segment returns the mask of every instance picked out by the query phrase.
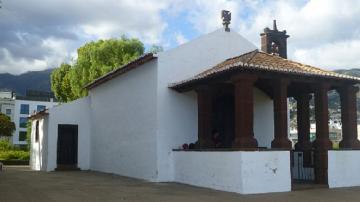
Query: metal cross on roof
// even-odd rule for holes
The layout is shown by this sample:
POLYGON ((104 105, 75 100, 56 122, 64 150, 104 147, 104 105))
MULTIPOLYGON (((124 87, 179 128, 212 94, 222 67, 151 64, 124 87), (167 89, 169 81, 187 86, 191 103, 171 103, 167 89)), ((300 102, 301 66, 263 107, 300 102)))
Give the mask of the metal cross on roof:
POLYGON ((229 25, 231 22, 231 12, 226 10, 222 10, 221 14, 221 18, 223 22, 222 23, 225 29, 225 31, 229 32, 230 30, 229 25))

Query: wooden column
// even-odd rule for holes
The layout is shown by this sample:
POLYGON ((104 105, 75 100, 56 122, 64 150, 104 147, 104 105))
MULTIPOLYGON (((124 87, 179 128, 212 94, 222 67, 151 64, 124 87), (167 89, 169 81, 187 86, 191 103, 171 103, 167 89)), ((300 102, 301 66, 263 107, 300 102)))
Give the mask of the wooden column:
POLYGON ((346 86, 341 87, 343 88, 338 89, 339 95, 340 93, 341 109, 342 132, 342 140, 340 143, 340 148, 356 149, 360 149, 360 142, 357 138, 357 110, 356 93, 360 90, 356 87, 349 85, 346 86))
POLYGON ((285 79, 278 79, 273 81, 274 105, 274 139, 271 144, 271 148, 291 149, 292 147, 291 141, 288 138, 288 122, 287 99, 287 87, 289 83, 289 81, 285 79))
POLYGON ((257 79, 256 75, 249 75, 245 74, 243 75, 238 75, 232 78, 234 84, 235 90, 234 94, 235 98, 235 138, 233 143, 233 147, 238 148, 254 148, 258 146, 257 141, 254 137, 253 126, 254 101, 253 94, 253 88, 254 84, 257 79))
POLYGON ((316 129, 316 139, 314 143, 315 151, 315 182, 322 184, 327 184, 328 180, 328 150, 332 148, 332 143, 329 138, 329 128, 328 123, 329 119, 328 106, 328 93, 330 86, 325 83, 318 83, 315 92, 315 107, 316 129))
POLYGON ((196 89, 197 94, 198 110, 198 143, 200 148, 207 148, 212 146, 212 124, 213 120, 212 105, 213 101, 212 92, 209 86, 201 86, 196 89))
POLYGON ((312 96, 304 93, 300 95, 295 97, 295 98, 297 102, 297 117, 298 137, 298 141, 295 145, 295 149, 300 151, 304 151, 311 150, 312 146, 310 139, 310 113, 309 100, 310 102, 312 96))

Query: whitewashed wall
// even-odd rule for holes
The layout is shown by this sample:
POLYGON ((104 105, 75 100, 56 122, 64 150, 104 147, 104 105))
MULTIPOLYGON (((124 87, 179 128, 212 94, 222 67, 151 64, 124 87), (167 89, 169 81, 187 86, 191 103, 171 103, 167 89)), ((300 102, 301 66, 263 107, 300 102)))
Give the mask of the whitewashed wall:
POLYGON ((360 186, 360 151, 355 150, 351 151, 328 151, 328 183, 330 188, 356 186, 360 186))
POLYGON ((254 88, 254 135, 258 142, 258 146, 261 147, 271 148, 271 143, 274 138, 274 118, 273 103, 272 99, 263 92, 260 90, 256 88, 254 88))
POLYGON ((182 183, 225 191, 234 192, 244 194, 264 193, 275 192, 285 192, 291 190, 290 161, 290 156, 288 151, 272 151, 250 152, 241 151, 225 152, 206 152, 174 151, 174 169, 175 181, 182 183))
POLYGON ((41 118, 36 120, 32 121, 31 143, 30 152, 30 168, 33 170, 40 170, 45 171, 47 168, 47 154, 48 146, 47 148, 48 140, 47 142, 48 136, 48 116, 45 116, 41 118), (36 143, 35 138, 36 124, 37 120, 39 122, 38 129, 39 135, 39 139, 36 143))
POLYGON ((83 170, 88 170, 90 166, 90 142, 91 132, 90 127, 91 123, 90 110, 90 97, 85 97, 66 104, 62 104, 53 108, 49 109, 48 145, 48 162, 47 171, 53 171, 57 166, 57 151, 58 129, 58 124, 71 124, 78 125, 78 167, 83 170))
POLYGON ((104 172, 115 173, 121 175, 153 181, 157 181, 156 138, 156 134, 157 128, 156 121, 156 106, 156 97, 157 61, 153 60, 111 80, 95 88, 90 91, 93 123, 93 129, 91 151, 91 169, 104 172))
POLYGON ((197 100, 195 92, 183 93, 178 93, 168 88, 170 83, 177 82, 191 77, 231 57, 237 56, 247 52, 254 51, 256 47, 240 35, 233 31, 225 32, 223 28, 216 31, 200 37, 171 50, 159 53, 158 60, 158 79, 157 94, 158 100, 157 105, 158 113, 158 134, 157 138, 158 146, 158 159, 159 181, 171 181, 173 177, 172 170, 172 164, 171 149, 176 148, 186 142, 194 142, 197 138, 197 100))

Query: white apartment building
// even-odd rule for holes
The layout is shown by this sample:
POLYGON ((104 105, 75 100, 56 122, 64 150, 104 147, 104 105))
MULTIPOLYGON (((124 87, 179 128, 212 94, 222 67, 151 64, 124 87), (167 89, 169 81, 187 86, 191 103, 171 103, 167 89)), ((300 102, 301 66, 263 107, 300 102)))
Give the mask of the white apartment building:
POLYGON ((12 91, 8 90, 0 90, 0 112, 4 114, 5 114, 10 117, 13 122, 14 116, 14 106, 15 102, 14 101, 15 99, 14 94, 12 91))
POLYGON ((14 121, 16 128, 15 132, 12 137, 12 143, 16 145, 26 145, 27 143, 26 139, 27 129, 27 124, 29 115, 52 107, 58 103, 54 102, 52 98, 48 100, 39 101, 31 100, 21 100, 24 98, 20 98, 15 100, 14 119, 14 121))
POLYGON ((16 129, 11 139, 13 144, 18 145, 26 145, 27 143, 26 139, 27 127, 27 123, 29 115, 42 110, 50 108, 57 104, 52 97, 51 93, 31 90, 27 91, 25 96, 15 96, 15 93, 10 90, 0 90, 0 112, 9 116, 14 123, 15 123, 16 129))

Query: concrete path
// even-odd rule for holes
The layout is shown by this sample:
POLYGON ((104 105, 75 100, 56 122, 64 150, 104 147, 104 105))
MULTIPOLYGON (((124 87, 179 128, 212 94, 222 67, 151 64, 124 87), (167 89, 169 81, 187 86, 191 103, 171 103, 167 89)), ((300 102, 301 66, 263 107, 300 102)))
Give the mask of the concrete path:
POLYGON ((360 187, 343 189, 328 189, 324 188, 283 193, 252 195, 242 195, 200 188, 174 183, 153 183, 114 175, 95 172, 76 171, 70 172, 50 172, 52 173, 30 171, 27 167, 7 167, 5 171, 0 173, 0 202, 51 202, 55 201, 68 202, 93 202, 97 201, 102 202, 137 201, 152 202, 203 202, 241 201, 264 202, 274 201, 279 202, 307 202, 311 201, 322 202, 329 202, 360 201, 360 187))

